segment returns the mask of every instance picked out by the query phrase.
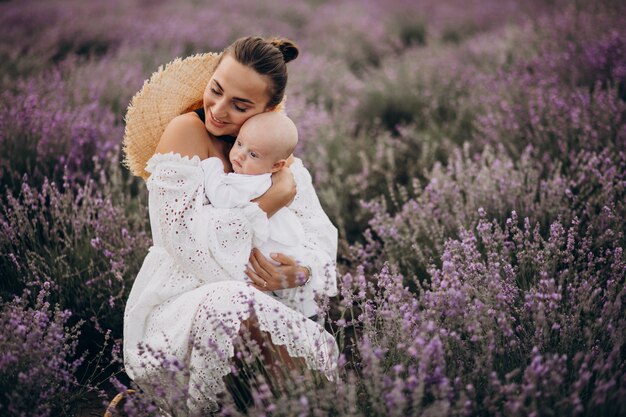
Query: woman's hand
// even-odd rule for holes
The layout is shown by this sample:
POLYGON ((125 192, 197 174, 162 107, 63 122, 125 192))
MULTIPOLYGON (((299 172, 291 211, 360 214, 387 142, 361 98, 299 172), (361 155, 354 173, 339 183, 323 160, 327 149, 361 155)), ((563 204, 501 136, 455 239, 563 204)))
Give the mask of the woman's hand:
POLYGON ((272 291, 296 287, 301 285, 309 279, 309 273, 306 267, 299 266, 295 259, 284 254, 278 253, 272 255, 272 260, 265 257, 257 248, 253 249, 249 260, 253 269, 248 266, 246 270, 246 274, 250 279, 254 287, 262 291, 272 291))
POLYGON ((269 218, 282 208, 290 204, 296 196, 296 184, 291 171, 288 167, 285 167, 272 174, 272 186, 260 197, 254 200, 267 215, 269 218))

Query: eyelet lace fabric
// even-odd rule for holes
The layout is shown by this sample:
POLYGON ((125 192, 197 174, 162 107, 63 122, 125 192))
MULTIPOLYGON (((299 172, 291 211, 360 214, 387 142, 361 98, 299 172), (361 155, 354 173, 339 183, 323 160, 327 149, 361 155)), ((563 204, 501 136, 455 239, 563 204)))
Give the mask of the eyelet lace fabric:
MULTIPOLYGON (((155 385, 171 386, 173 373, 177 386, 186 389, 189 397, 185 410, 171 411, 190 414, 206 411, 215 405, 217 395, 225 390, 223 377, 230 372, 230 361, 234 354, 233 342, 244 320, 254 317, 262 331, 269 335, 274 344, 285 346, 290 356, 303 358, 309 368, 319 371, 331 378, 337 366, 338 350, 334 338, 319 325, 308 319, 300 312, 256 289, 241 281, 250 252, 255 230, 267 230, 267 216, 254 202, 241 208, 219 209, 208 204, 203 187, 203 176, 199 157, 188 158, 172 153, 153 155, 146 168, 151 175, 147 182, 153 244, 133 285, 126 307, 124 319, 124 357, 127 373, 141 387, 150 392, 155 385)), ((296 290, 301 298, 313 302, 315 294, 335 295, 336 291, 335 261, 337 245, 337 233, 320 206, 312 186, 310 175, 298 159, 291 167, 299 191, 291 207, 305 228, 306 244, 313 273, 307 288, 296 290)), ((167 410, 168 395, 158 395, 158 402, 167 410)))

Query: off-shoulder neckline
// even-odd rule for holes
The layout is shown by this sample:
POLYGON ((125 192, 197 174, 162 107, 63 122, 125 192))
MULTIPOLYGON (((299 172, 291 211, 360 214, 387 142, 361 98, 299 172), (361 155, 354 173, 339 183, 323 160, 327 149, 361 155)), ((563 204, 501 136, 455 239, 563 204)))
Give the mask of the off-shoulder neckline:
MULTIPOLYGON (((186 155, 184 156, 177 152, 172 151, 167 153, 155 153, 148 161, 146 170, 149 172, 153 171, 149 168, 155 164, 162 162, 179 162, 188 165, 199 166, 202 161, 199 156, 195 155, 191 157, 186 155)), ((303 167, 303 163, 301 159, 297 157, 294 157, 294 161, 290 167, 290 168, 294 168, 303 167)))
POLYGON ((195 155, 191 157, 186 155, 184 156, 177 152, 171 152, 165 153, 155 153, 149 160, 153 162, 168 161, 179 161, 188 162, 196 164, 200 163, 201 160, 199 156, 195 155))

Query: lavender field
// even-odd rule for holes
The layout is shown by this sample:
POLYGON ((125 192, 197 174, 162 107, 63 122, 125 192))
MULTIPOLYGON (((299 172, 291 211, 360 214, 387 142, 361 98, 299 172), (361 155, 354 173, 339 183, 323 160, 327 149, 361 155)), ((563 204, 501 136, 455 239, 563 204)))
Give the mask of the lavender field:
MULTIPOLYGON (((286 36, 299 43, 301 55, 291 64, 286 109, 300 130, 297 154, 311 171, 321 203, 340 233, 338 261, 340 295, 328 301, 326 327, 334 334, 341 350, 339 380, 332 382, 303 377, 276 393, 261 384, 252 394, 255 403, 245 411, 226 397, 219 416, 626 416, 626 113, 626 4, 622 1, 524 0, 279 0, 269 3, 239 0, 196 0, 0 1, 0 416, 101 416, 109 399, 133 385, 124 372, 121 355, 123 314, 126 298, 151 242, 145 183, 121 164, 124 115, 130 99, 159 65, 198 52, 219 51, 241 35, 286 36)), ((138 393, 121 406, 122 415, 160 416, 148 396, 138 393)))

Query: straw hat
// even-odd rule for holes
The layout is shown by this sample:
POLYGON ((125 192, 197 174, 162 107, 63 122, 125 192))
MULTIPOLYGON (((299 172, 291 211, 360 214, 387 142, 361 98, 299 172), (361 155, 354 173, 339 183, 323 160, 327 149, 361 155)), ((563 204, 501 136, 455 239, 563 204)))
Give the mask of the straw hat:
POLYGON ((205 53, 191 56, 184 59, 178 58, 166 65, 159 68, 144 84, 141 90, 132 98, 125 117, 126 126, 123 142, 123 148, 125 155, 124 163, 134 175, 147 179, 149 174, 145 169, 146 163, 154 154, 159 141, 168 123, 177 116, 201 107, 205 88, 211 77, 221 54, 215 53, 205 53))
MULTIPOLYGON (((132 98, 125 117, 126 126, 123 142, 123 150, 125 154, 124 163, 134 175, 141 176, 145 181, 150 175, 145 169, 147 161, 153 156, 159 141, 168 123, 177 116, 202 107, 204 90, 212 75, 221 55, 220 53, 204 53, 194 55, 184 59, 178 58, 166 65, 159 68, 144 84, 141 90, 132 98)), ((284 98, 275 111, 284 111, 284 98)))

